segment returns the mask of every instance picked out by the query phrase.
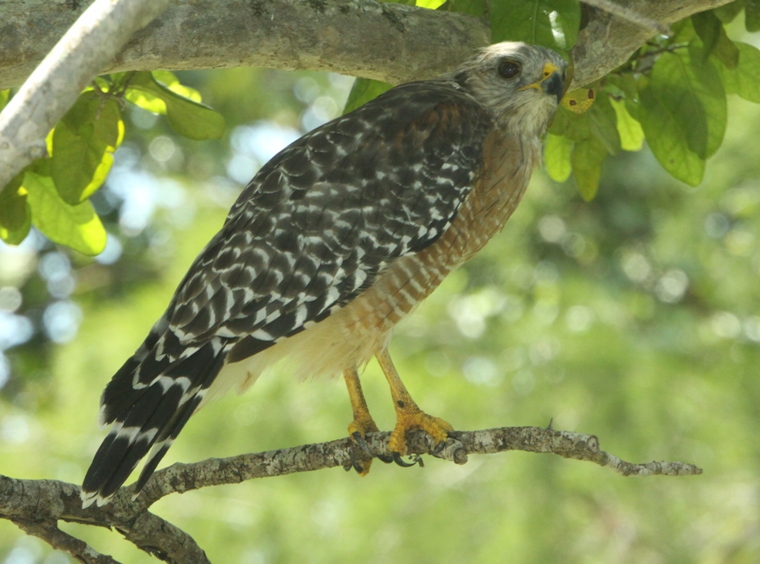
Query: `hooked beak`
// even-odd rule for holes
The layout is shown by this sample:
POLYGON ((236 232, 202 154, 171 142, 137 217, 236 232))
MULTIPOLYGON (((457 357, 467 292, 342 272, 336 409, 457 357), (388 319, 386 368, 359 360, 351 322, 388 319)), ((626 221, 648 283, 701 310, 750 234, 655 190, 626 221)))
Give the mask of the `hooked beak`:
POLYGON ((544 66, 542 73, 542 78, 537 82, 521 88, 521 90, 532 88, 543 91, 545 94, 556 96, 558 104, 563 95, 563 82, 562 75, 559 68, 555 65, 553 63, 547 62, 544 66))

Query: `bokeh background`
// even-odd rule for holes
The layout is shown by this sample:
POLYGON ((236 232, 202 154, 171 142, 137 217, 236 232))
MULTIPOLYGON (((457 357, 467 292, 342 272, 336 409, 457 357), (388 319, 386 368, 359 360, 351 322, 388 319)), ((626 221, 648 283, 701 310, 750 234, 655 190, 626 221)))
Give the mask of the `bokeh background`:
MULTIPOLYGON (((585 204, 570 183, 556 185, 538 170, 524 200, 502 234, 467 266, 453 274, 415 314, 398 326, 392 352, 405 381, 421 407, 464 430, 514 425, 541 425, 599 435, 603 448, 630 461, 683 460, 703 466, 703 476, 683 478, 624 478, 592 464, 525 452, 476 457, 463 467, 428 458, 424 469, 375 464, 368 478, 335 469, 213 488, 165 498, 152 509, 194 536, 214 563, 309 562, 496 562, 751 563, 760 561, 760 166, 760 107, 731 98, 727 138, 698 189, 670 180, 647 150, 608 159, 597 199, 585 204)), ((60 249, 35 234, 18 247, 0 246, 0 473, 21 478, 52 478, 79 483, 104 433, 96 425, 99 394, 112 374, 140 343, 196 254, 222 223, 229 205, 260 165, 300 134, 340 114, 352 80, 342 76, 254 69, 179 73, 228 121, 228 136, 217 142, 194 142, 176 137, 163 119, 133 107, 128 113, 128 135, 105 187, 92 198, 110 233, 106 251, 94 260, 60 249)), ((342 380, 307 381, 274 371, 245 395, 226 397, 194 416, 164 460, 186 462, 344 437, 352 414, 342 380)), ((69 560, 2 520, 0 524, 0 561, 6 564, 63 563, 69 560)), ((114 532, 65 524, 61 527, 125 563, 154 562, 114 532)), ((382 429, 393 427, 393 411, 385 380, 373 362, 363 378, 371 410, 382 429)))

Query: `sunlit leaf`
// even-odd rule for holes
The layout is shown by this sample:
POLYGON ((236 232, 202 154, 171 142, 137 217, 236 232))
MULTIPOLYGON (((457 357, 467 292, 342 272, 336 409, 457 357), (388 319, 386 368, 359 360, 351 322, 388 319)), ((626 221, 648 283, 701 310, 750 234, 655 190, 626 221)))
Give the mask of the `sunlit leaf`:
POLYGON ((548 134, 544 146, 544 162, 548 175, 554 180, 558 182, 565 182, 569 177, 572 171, 571 158, 574 142, 566 137, 552 134, 548 134))
POLYGON ((133 74, 129 80, 129 85, 125 96, 127 100, 149 111, 166 115, 170 125, 177 133, 194 140, 213 139, 219 138, 224 134, 225 124, 223 116, 209 107, 176 92, 175 90, 185 91, 175 85, 171 88, 158 81, 148 72, 138 72, 133 74))
POLYGON ((21 185, 24 173, 22 172, 15 177, 0 193, 0 239, 10 244, 19 244, 26 238, 31 226, 31 215, 27 198, 27 192, 21 185))
POLYGON ((439 8, 443 4, 444 4, 446 0, 416 0, 416 6, 423 8, 431 9, 435 9, 439 8))
POLYGON ((354 110, 393 87, 391 84, 375 80, 362 78, 357 78, 354 83, 348 97, 343 113, 345 114, 354 110))
POLYGON ((106 232, 90 201, 86 201, 76 206, 69 205, 60 197, 50 177, 41 176, 32 172, 27 172, 24 177, 23 186, 28 191, 28 200, 32 213, 32 224, 51 240, 87 255, 96 255, 106 247, 106 232))
POLYGON ((490 17, 493 42, 506 41, 522 41, 534 44, 538 44, 557 49, 570 49, 577 41, 581 13, 579 1, 575 0, 493 0, 490 4, 490 17))
POLYGON ((601 175, 602 164, 607 156, 607 151, 603 144, 595 137, 591 137, 587 139, 576 143, 573 149, 571 157, 571 161, 573 172, 577 185, 579 191, 584 200, 589 201, 593 200, 597 192, 601 175))
POLYGON ((627 151, 638 151, 642 148, 644 139, 644 133, 640 123, 632 117, 626 108, 625 102, 616 100, 610 98, 610 102, 616 114, 617 122, 616 124, 620 139, 621 148, 627 151))
POLYGON ((595 90, 592 88, 584 88, 572 90, 566 93, 561 100, 561 106, 574 113, 583 113, 591 108, 596 96, 595 90))
POLYGON ((0 110, 2 110, 8 102, 10 97, 10 89, 6 89, 4 90, 0 90, 0 110))
POLYGON ((112 98, 105 98, 92 90, 82 94, 74 105, 57 125, 52 136, 52 151, 51 172, 56 187, 63 200, 72 205, 76 205, 89 197, 101 186, 113 163, 113 153, 119 145, 123 129, 118 102, 112 98))

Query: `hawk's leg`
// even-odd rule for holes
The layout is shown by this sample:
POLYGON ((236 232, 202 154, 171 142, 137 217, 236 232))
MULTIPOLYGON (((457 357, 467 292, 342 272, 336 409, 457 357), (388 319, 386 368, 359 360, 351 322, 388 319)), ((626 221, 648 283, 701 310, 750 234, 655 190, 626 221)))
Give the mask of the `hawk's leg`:
POLYGON ((414 401, 401 380, 386 348, 376 354, 376 356, 389 384, 397 418, 396 426, 389 440, 389 449, 393 454, 395 462, 400 463, 400 455, 406 454, 407 450, 406 434, 408 430, 419 428, 428 433, 438 444, 446 440, 453 428, 449 423, 441 419, 424 413, 414 401))
MULTIPOLYGON (((366 433, 378 432, 379 430, 371 416, 362 390, 358 374, 356 369, 344 370, 344 376, 352 408, 354 420, 348 426, 349 435, 369 457, 373 456, 367 445, 365 438, 366 433)), ((364 476, 369 472, 372 460, 360 461, 352 460, 352 464, 354 468, 360 475, 364 476)), ((390 463, 390 460, 383 460, 390 463)))

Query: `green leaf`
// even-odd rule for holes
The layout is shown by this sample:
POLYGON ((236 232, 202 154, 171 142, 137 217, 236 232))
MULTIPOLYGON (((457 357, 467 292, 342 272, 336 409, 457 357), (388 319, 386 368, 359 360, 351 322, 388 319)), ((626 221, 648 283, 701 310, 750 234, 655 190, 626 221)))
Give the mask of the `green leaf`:
POLYGON ((588 112, 581 114, 576 114, 560 106, 556 111, 550 132, 555 135, 563 135, 574 141, 581 141, 591 136, 591 127, 588 112))
POLYGON ((2 110, 8 102, 10 98, 10 89, 6 89, 4 90, 0 90, 0 110, 2 110))
POLYGON ((716 16, 724 23, 729 23, 735 19, 738 14, 742 11, 746 2, 742 0, 738 0, 719 7, 713 10, 716 16))
MULTIPOLYGON (((683 132, 689 150, 693 152, 703 160, 712 156, 722 143, 727 121, 727 106, 725 93, 719 74, 710 61, 702 62, 698 53, 683 50, 676 53, 665 53, 658 59, 653 68, 648 86, 654 96, 668 110, 679 125, 679 130, 683 132)), ((645 126, 644 128, 648 140, 649 134, 645 126)), ((647 98, 652 101, 652 95, 647 98)))
POLYGON ((447 0, 416 0, 416 6, 423 8, 432 9, 434 10, 439 8, 447 0))
POLYGON ((571 49, 577 41, 581 15, 580 6, 578 0, 493 0, 490 5, 490 17, 493 42, 508 41, 523 41, 529 43, 542 45, 555 49, 571 49))
POLYGON ((96 255, 106 247, 106 232, 91 203, 87 201, 75 206, 69 205, 60 197, 50 177, 41 176, 32 172, 27 172, 24 177, 23 186, 28 191, 28 199, 32 212, 32 223, 51 240, 87 255, 96 255))
POLYGON ((737 42, 736 45, 740 54, 738 64, 735 69, 726 69, 718 67, 725 86, 726 91, 737 94, 741 97, 749 101, 756 103, 760 103, 760 50, 753 46, 745 43, 737 42))
POLYGON ((19 244, 25 239, 31 227, 31 216, 30 207, 27 201, 27 192, 21 185, 24 174, 22 171, 0 192, 0 239, 10 244, 19 244))
POLYGON ((747 31, 752 32, 760 31, 760 0, 748 0, 745 9, 745 26, 747 31))
POLYGON ((640 123, 632 117, 626 108, 626 102, 620 101, 610 98, 610 102, 616 114, 617 121, 616 125, 620 138, 621 149, 628 151, 638 151, 642 148, 644 139, 644 133, 640 123))
POLYGON ((609 101, 609 97, 605 92, 597 91, 596 100, 588 111, 590 131, 592 136, 598 139, 609 153, 616 154, 620 151, 621 146, 621 142, 617 127, 617 118, 616 113, 609 101))
POLYGON ((566 137, 558 135, 548 134, 544 146, 544 161, 548 175, 554 180, 558 182, 565 182, 569 177, 572 171, 571 160, 571 156, 574 146, 574 142, 566 137))
POLYGON ((713 55, 729 69, 735 68, 739 59, 739 52, 736 46, 728 37, 722 23, 715 15, 713 11, 708 11, 695 14, 691 18, 695 30, 702 43, 702 60, 703 64, 711 55, 713 55))
POLYGON ((112 98, 105 98, 92 90, 82 94, 56 127, 52 137, 52 152, 51 171, 54 183, 61 197, 69 204, 76 205, 89 197, 101 186, 113 163, 113 153, 120 143, 124 129, 118 102, 112 98))
POLYGON ((701 182, 704 172, 705 160, 689 149, 688 132, 682 123, 681 114, 673 111, 671 102, 662 88, 653 88, 648 85, 640 91, 641 106, 640 111, 641 124, 648 144, 654 155, 666 171, 676 178, 695 187, 701 182))
POLYGON ((349 113, 390 89, 392 85, 387 83, 375 80, 362 78, 357 78, 354 83, 350 92, 344 108, 343 114, 349 113))
POLYGON ((713 51, 717 45, 723 28, 722 22, 718 19, 712 11, 703 11, 695 14, 691 16, 693 26, 698 36, 703 44, 703 56, 705 61, 713 51))
POLYGON ((601 175, 601 170, 602 164, 607 155, 607 151, 603 144, 594 136, 583 141, 576 143, 573 149, 571 160, 572 168, 579 192, 585 201, 592 201, 597 192, 601 175))
MULTIPOLYGON (((184 95, 198 92, 191 89, 179 88, 175 84, 171 88, 158 81, 148 72, 136 72, 131 77, 124 97, 129 101, 154 113, 165 114, 171 127, 179 134, 194 140, 215 139, 219 138, 224 134, 225 124, 223 116, 207 106, 184 95), (181 91, 185 94, 179 94, 176 90, 181 91)), ((168 76, 163 73, 159 76, 168 76)))

